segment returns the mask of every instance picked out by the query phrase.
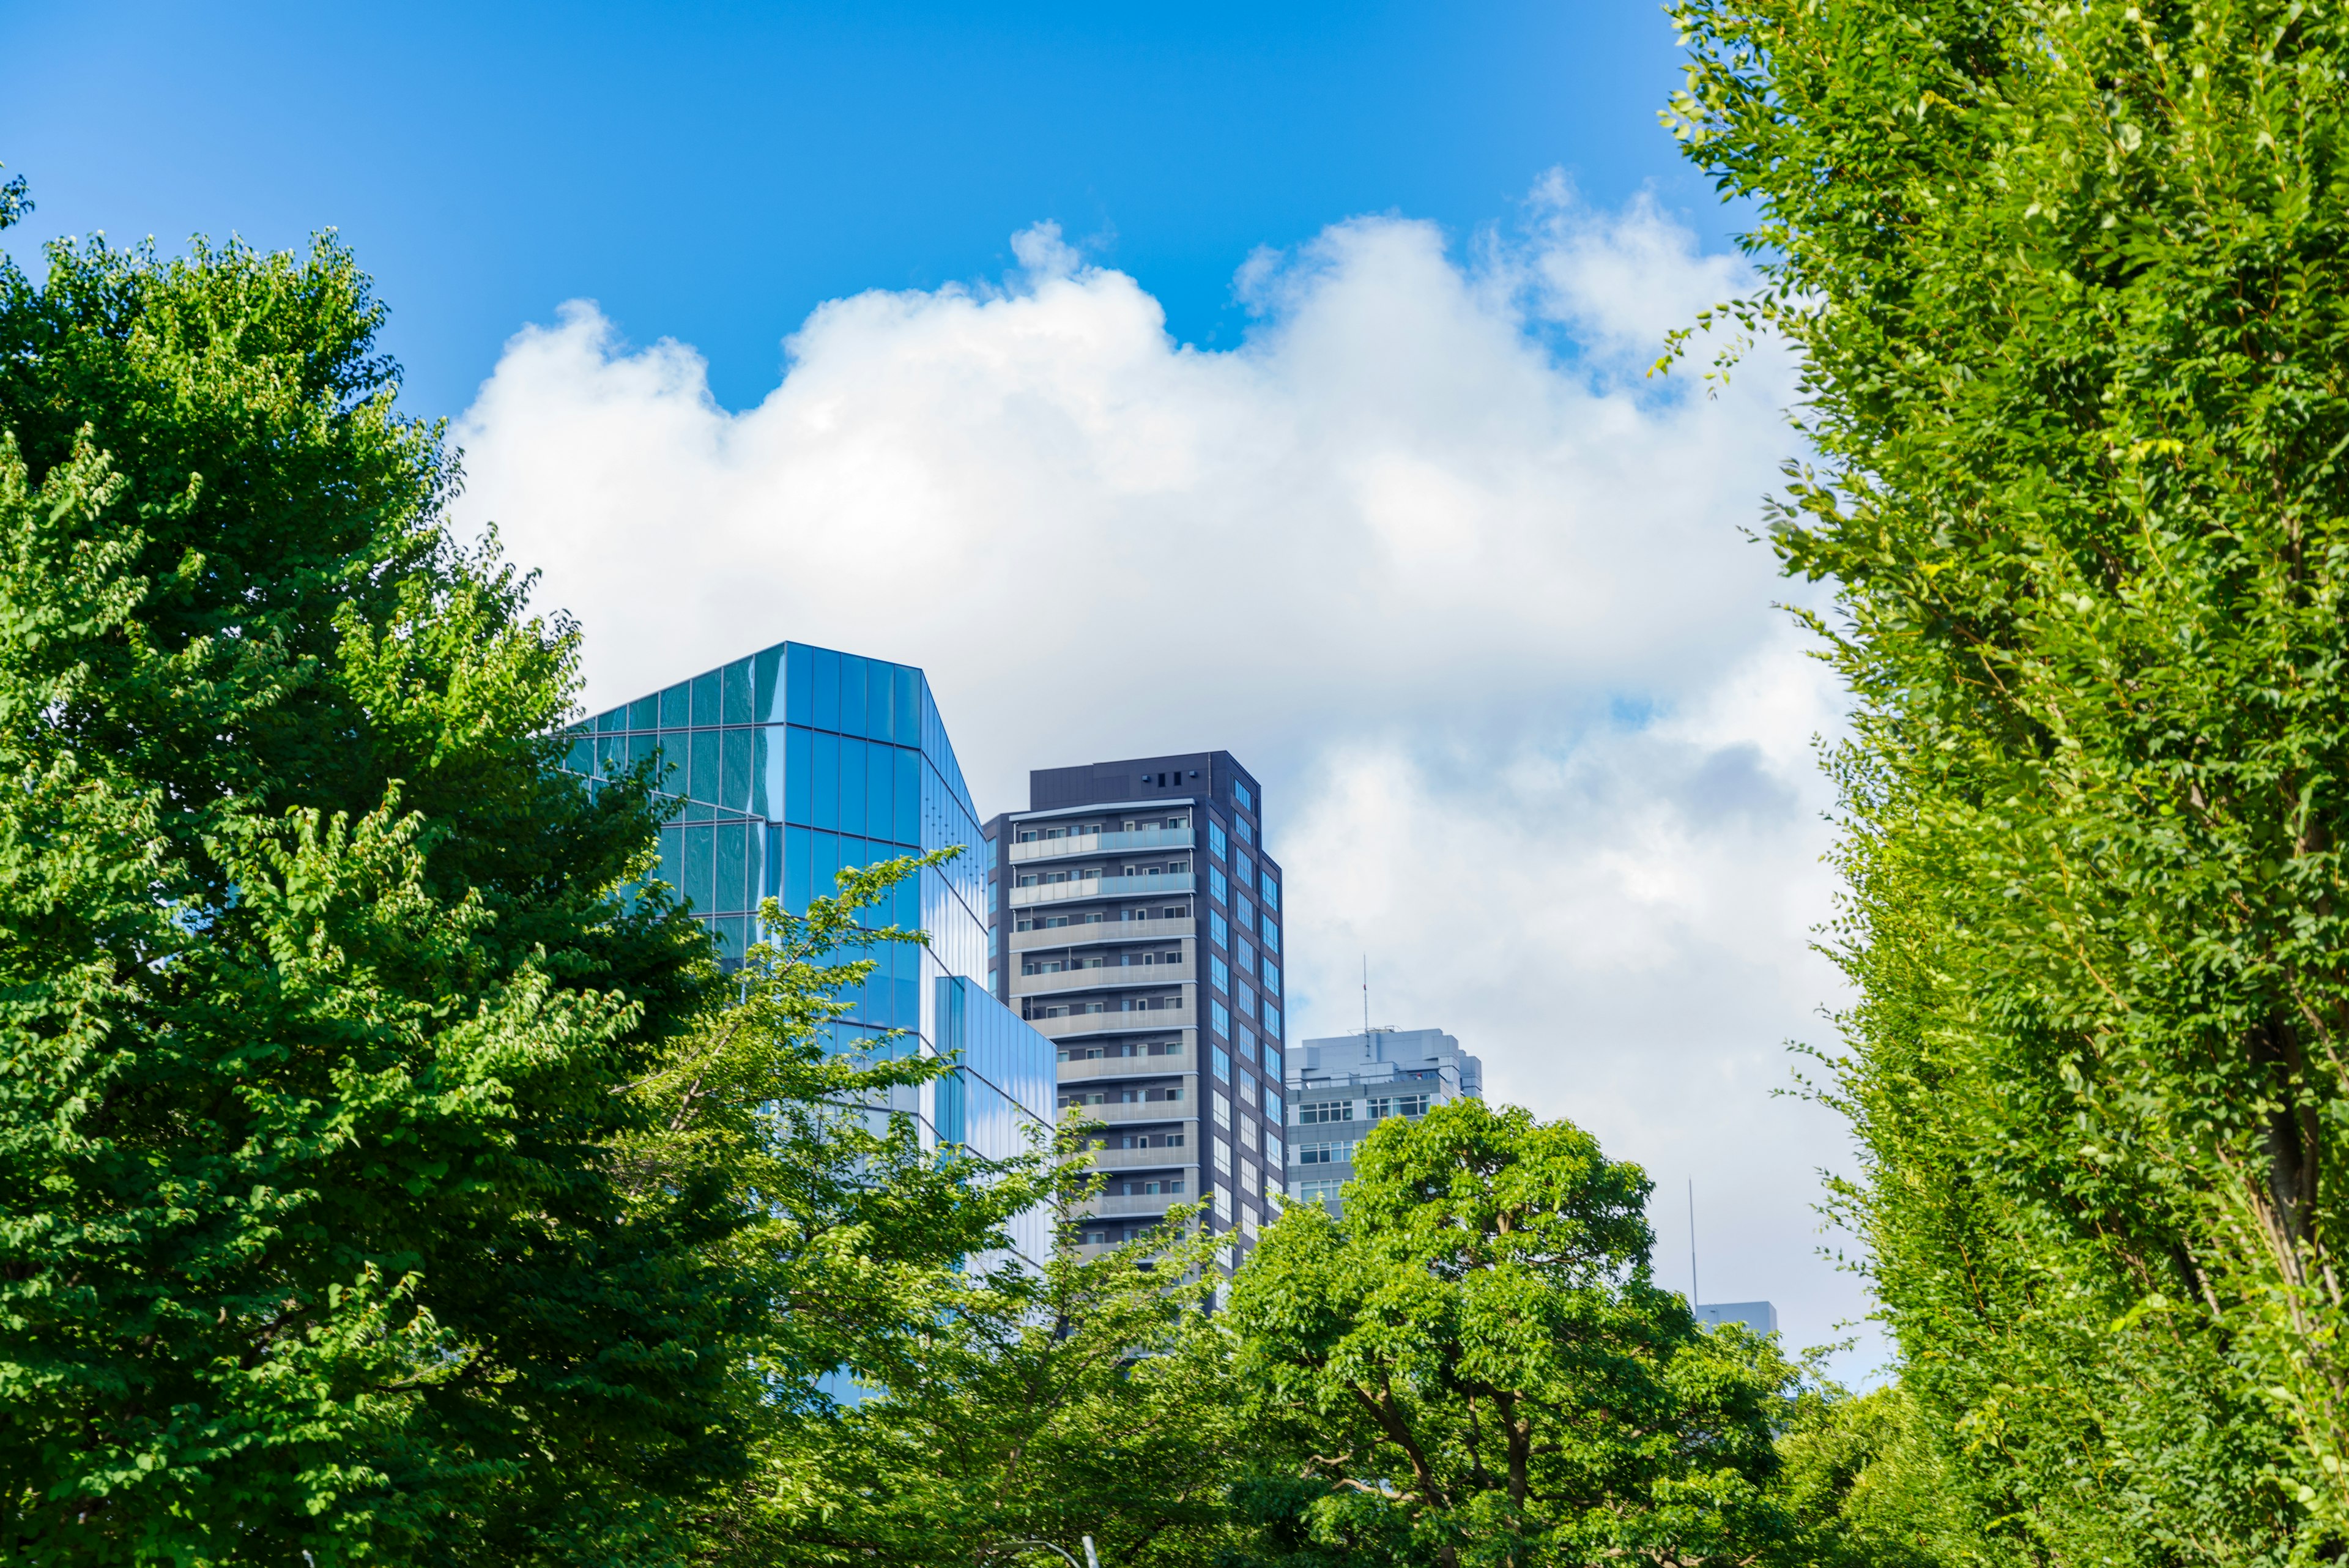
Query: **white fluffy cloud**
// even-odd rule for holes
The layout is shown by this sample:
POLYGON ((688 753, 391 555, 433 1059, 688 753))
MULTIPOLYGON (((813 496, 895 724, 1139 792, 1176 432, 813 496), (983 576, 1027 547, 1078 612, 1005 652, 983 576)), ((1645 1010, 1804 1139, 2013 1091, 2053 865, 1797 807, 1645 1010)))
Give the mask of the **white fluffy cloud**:
POLYGON ((1266 782, 1270 846, 1288 868, 1292 1039, 1359 1027, 1361 955, 1370 954, 1374 1022, 1448 1028, 1486 1060, 1490 1095, 1578 1119, 1658 1179, 1661 1275, 1685 1281, 1681 1182, 1696 1179, 1708 1299, 1774 1298, 1796 1344, 1863 1310, 1857 1285, 1817 1261, 1816 1167, 1845 1163, 1833 1118, 1785 1097, 1787 1037, 1820 1038, 1834 978, 1806 947, 1829 898, 1811 738, 1837 722, 1834 691, 1784 624, 1769 556, 1742 535, 1789 443, 1785 363, 1762 353, 1716 398, 1642 378, 1666 331, 1735 289, 1743 274, 1643 202, 1598 214, 1552 182, 1517 236, 1485 235, 1463 263, 1429 225, 1388 217, 1340 223, 1299 251, 1255 257, 1238 277, 1258 322, 1243 348, 1206 353, 1170 340, 1158 306, 1131 276, 1088 265, 1046 227, 1018 238, 1020 271, 994 286, 864 295, 822 306, 793 337, 782 382, 752 410, 719 408, 688 347, 629 348, 589 303, 517 335, 460 428, 471 480, 465 514, 498 524, 513 556, 544 569, 539 602, 585 622, 591 706, 626 699, 788 636, 925 667, 984 813, 1025 805, 1025 771, 1130 754, 1229 748, 1266 782))

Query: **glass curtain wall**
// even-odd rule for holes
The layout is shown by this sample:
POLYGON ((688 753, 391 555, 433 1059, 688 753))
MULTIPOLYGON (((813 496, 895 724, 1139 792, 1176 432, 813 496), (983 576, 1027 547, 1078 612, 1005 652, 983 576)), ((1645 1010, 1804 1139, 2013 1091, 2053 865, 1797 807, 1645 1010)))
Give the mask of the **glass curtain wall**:
MULTIPOLYGON (((660 878, 709 929, 722 964, 738 964, 753 932, 758 902, 771 896, 798 915, 814 895, 833 891, 838 870, 962 845, 961 857, 900 884, 892 900, 862 914, 866 925, 925 929, 932 937, 929 950, 894 944, 873 951, 879 964, 835 1030, 834 1049, 867 1051, 875 1033, 899 1028, 914 1034, 900 1049, 941 1048, 939 981, 986 973, 986 860, 977 813, 922 670, 798 643, 782 643, 592 717, 574 732, 565 767, 594 779, 651 759, 673 814, 660 833, 660 878)), ((1052 1118, 1052 1052, 1040 1036, 1007 1014, 1038 1066, 1040 1086, 1016 1103, 1048 1125, 1052 1118)), ((963 1139, 943 1130, 935 1102, 916 1106, 934 1133, 994 1154, 996 1137, 963 1139)), ((1001 1007, 978 989, 966 1008, 1001 1007)), ((992 1020, 980 1032, 990 1040, 1003 1033, 992 1020)), ((970 1103, 969 1085, 946 1093, 970 1103)))

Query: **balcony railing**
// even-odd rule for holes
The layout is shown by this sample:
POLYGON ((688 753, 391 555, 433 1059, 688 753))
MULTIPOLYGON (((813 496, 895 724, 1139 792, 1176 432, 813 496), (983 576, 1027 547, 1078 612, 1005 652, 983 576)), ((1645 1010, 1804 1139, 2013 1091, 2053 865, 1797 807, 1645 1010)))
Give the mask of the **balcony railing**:
POLYGON ((1056 1063, 1057 1079, 1063 1084, 1195 1072, 1195 1064, 1187 1051, 1155 1055, 1109 1056, 1081 1061, 1063 1061, 1056 1063))
POLYGON ((1195 982, 1195 977, 1191 964, 1123 964, 1107 963, 1097 966, 1065 970, 1058 973, 1036 974, 1015 973, 1011 981, 1015 997, 1114 987, 1123 989, 1163 987, 1195 982))
POLYGON ((1199 1114, 1199 1102, 1188 1099, 1180 1101, 1153 1101, 1130 1104, 1092 1105, 1060 1109, 1055 1115, 1064 1119, 1081 1111, 1086 1118, 1109 1126, 1123 1126, 1140 1123, 1166 1123, 1195 1120, 1199 1114))
POLYGON ((1037 950, 1057 950, 1112 943, 1171 941, 1195 937, 1196 921, 1187 919, 1128 921, 1114 919, 1090 922, 1081 918, 1073 924, 1021 931, 1015 928, 1010 937, 1011 951, 1016 954, 1037 950))
POLYGON ((1072 856, 1108 855, 1195 846, 1196 840, 1195 828, 1167 829, 1164 827, 1066 836, 1011 844, 1008 859, 1013 864, 1072 856))
POLYGON ((1152 1033, 1197 1027, 1195 1008, 1186 1006, 1142 1010, 1074 1012, 1060 1017, 1037 1017, 1027 1020, 1032 1028, 1048 1038, 1058 1039, 1078 1035, 1152 1033))
POLYGON ((1194 893, 1196 874, 1189 872, 1071 879, 1009 888, 1009 903, 1015 908, 1068 900, 1194 893))
MULTIPOLYGON (((1179 1146, 1171 1147, 1136 1148, 1100 1148, 1093 1151, 1094 1168, 1102 1171, 1116 1172, 1162 1168, 1174 1170, 1197 1168, 1197 1149, 1179 1146)), ((1195 1191, 1196 1180, 1192 1178, 1191 1184, 1195 1191)))

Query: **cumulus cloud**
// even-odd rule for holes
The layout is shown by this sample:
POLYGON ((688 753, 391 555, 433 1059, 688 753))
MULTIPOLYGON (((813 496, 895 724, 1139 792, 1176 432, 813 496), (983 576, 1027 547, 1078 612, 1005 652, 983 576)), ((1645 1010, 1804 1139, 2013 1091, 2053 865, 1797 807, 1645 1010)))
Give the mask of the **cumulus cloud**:
POLYGON ((1668 332, 1744 278, 1648 202, 1597 213, 1555 181, 1537 190, 1522 225, 1454 252, 1432 225, 1390 217, 1339 223, 1300 248, 1253 257, 1237 281, 1256 322, 1241 348, 1209 353, 1172 340, 1158 305, 1133 277, 1090 264, 1048 225, 1017 238, 1018 270, 997 284, 858 296, 821 306, 790 340, 787 373, 756 408, 723 410, 688 346, 631 347, 585 301, 516 336, 460 427, 471 479, 465 515, 498 524, 514 556, 544 569, 539 602, 585 622, 591 706, 626 699, 787 636, 924 666, 984 813, 1025 805, 1026 770, 1141 753, 1227 747, 1265 781, 1270 846, 1288 868, 1292 1038, 1359 1028, 1361 958, 1371 955, 1373 1022, 1447 1028, 1486 1059, 1491 1093, 1578 1119, 1664 1184, 1664 1257, 1682 1256, 1681 1179, 1697 1179, 1708 1299, 1771 1296, 1801 1344, 1862 1310, 1857 1287, 1816 1260, 1815 1167, 1844 1162, 1833 1119, 1785 1097, 1786 1037, 1817 1038, 1834 980, 1806 944, 1828 904, 1813 737, 1837 722, 1836 695, 1771 605, 1788 590, 1743 533, 1788 447, 1789 368, 1764 348, 1716 397, 1642 375, 1668 332))

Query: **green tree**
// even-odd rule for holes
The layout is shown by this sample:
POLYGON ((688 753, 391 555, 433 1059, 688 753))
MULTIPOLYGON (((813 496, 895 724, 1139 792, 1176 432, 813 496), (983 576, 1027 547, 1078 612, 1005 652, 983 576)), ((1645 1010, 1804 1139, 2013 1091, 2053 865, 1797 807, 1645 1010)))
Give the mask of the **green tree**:
POLYGON ((1340 1220, 1317 1204, 1288 1207, 1232 1285, 1229 1319, 1242 1382, 1258 1412, 1289 1434, 1302 1479, 1319 1491, 1302 1510, 1312 1541, 1349 1563, 1572 1564, 1620 1555, 1685 1564, 1752 1562, 1790 1539, 1790 1523, 1773 1489, 1775 1427, 1786 1412, 1794 1374, 1769 1345, 1740 1329, 1703 1332, 1682 1298, 1651 1284, 1644 1208, 1651 1185, 1636 1167, 1606 1159, 1593 1138, 1572 1126, 1466 1099, 1381 1125, 1361 1141, 1340 1220))
POLYGON ((681 1204, 629 1200, 615 1182, 610 1150, 643 1114, 621 1087, 647 1071, 717 982, 699 932, 657 897, 625 906, 616 892, 647 862, 654 823, 641 780, 590 790, 554 766, 574 686, 575 632, 527 616, 523 578, 449 541, 440 518, 457 475, 439 429, 397 413, 393 369, 373 348, 382 312, 345 250, 324 240, 305 259, 198 244, 183 260, 92 244, 52 246, 45 282, 0 265, 0 1536, 14 1561, 200 1563, 529 1559, 547 1525, 618 1553, 667 1496, 740 1469, 740 1442, 720 1421, 731 1376, 718 1355, 743 1309, 704 1257, 710 1222, 681 1204))
POLYGON ((1853 742, 1842 755, 1848 917, 1837 940, 1858 992, 1832 1094, 1856 1118, 1867 1167, 1844 1200, 1870 1252, 1920 1426, 1992 1528, 2026 1559, 2050 1562, 2285 1563, 2349 1551, 2349 1364, 2340 1162, 2349 1097, 2349 706, 2343 607, 2349 583, 2349 14, 2330 0, 2146 0, 2111 6, 1961 0, 1687 0, 1677 14, 1693 60, 1672 119, 1694 158, 1758 215, 1748 242, 1768 279, 1742 314, 1776 327, 1802 356, 1814 473, 1796 471, 1772 526, 1788 570, 1835 583, 1837 615, 1815 623, 1857 700, 1853 742))

